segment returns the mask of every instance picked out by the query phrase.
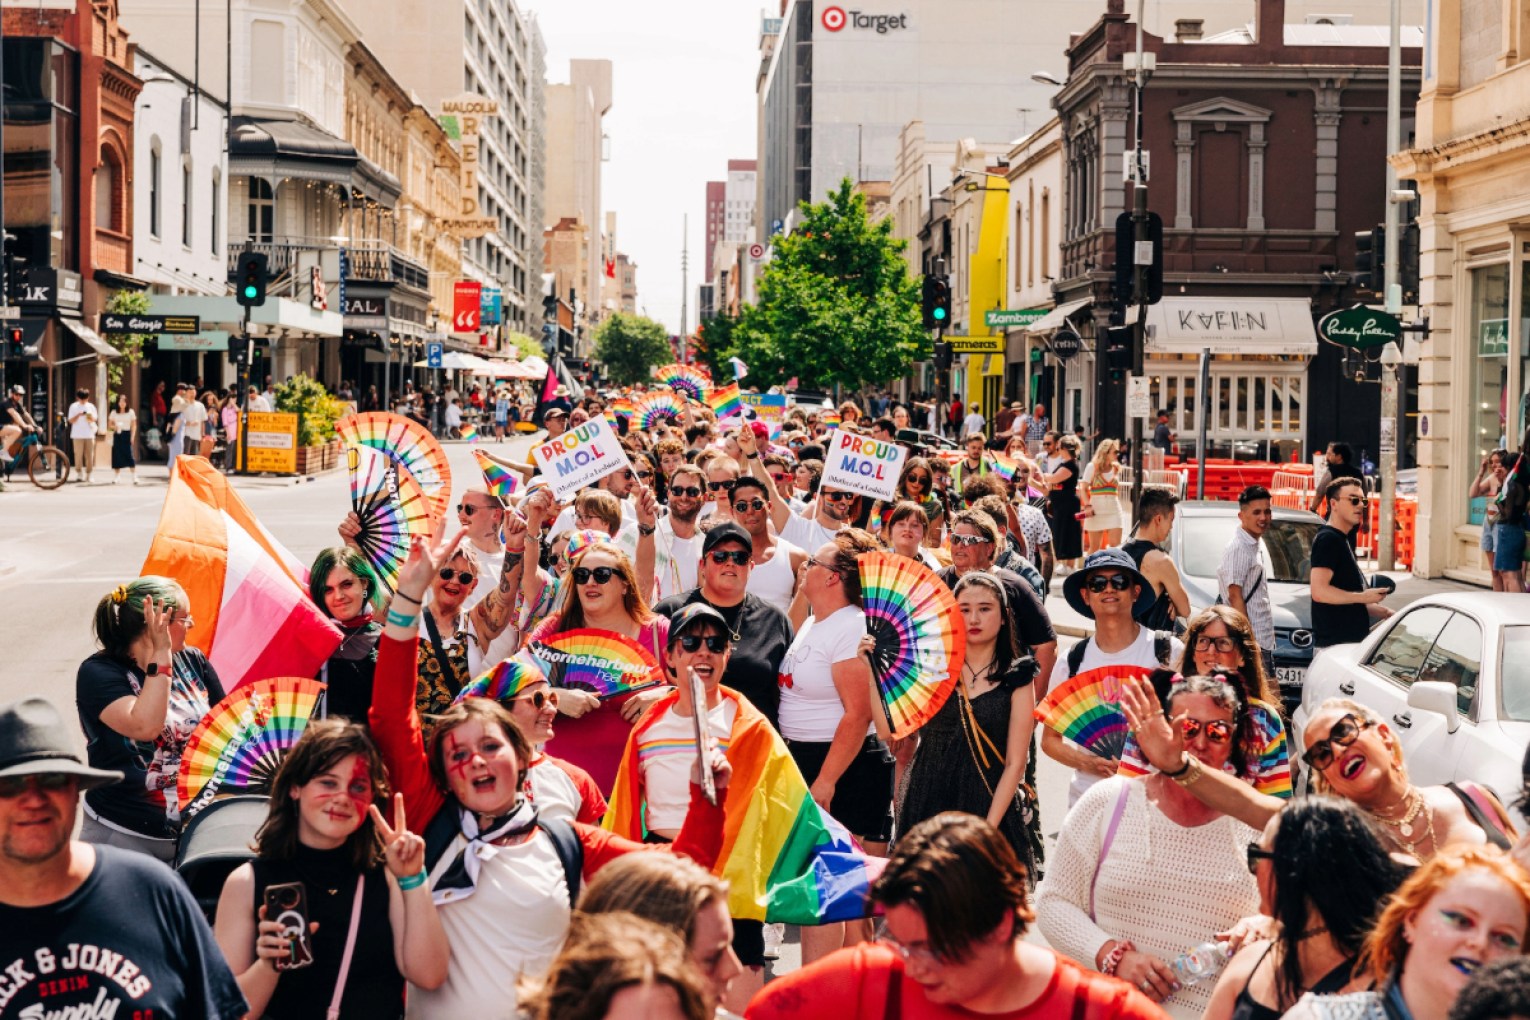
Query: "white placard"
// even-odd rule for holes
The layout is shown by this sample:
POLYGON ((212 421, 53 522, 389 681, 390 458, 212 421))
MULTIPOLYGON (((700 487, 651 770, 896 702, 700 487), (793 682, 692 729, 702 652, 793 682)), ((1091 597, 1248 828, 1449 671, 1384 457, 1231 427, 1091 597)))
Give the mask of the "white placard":
POLYGON ((1128 381, 1127 404, 1127 418, 1149 419, 1153 417, 1151 402, 1150 385, 1149 379, 1145 377, 1130 377, 1128 381))
POLYGON ((823 485, 890 502, 896 499, 897 485, 908 451, 906 447, 896 443, 876 440, 842 429, 834 429, 822 479, 823 485))
POLYGON ((631 466, 625 452, 604 417, 598 417, 581 424, 552 439, 545 440, 532 448, 531 455, 541 474, 548 482, 556 498, 564 502, 580 490, 608 475, 631 466))

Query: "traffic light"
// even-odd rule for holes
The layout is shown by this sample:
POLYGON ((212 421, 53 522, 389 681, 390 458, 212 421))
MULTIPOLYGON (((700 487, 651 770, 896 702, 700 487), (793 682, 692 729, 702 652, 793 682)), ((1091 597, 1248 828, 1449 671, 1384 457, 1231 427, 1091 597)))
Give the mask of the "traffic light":
POLYGON ((5 329, 5 344, 4 357, 9 360, 29 360, 37 357, 39 353, 38 345, 27 345, 22 327, 16 326, 10 326, 5 329))
POLYGON ((1356 261, 1355 285, 1361 290, 1381 294, 1385 286, 1385 227, 1378 224, 1373 230, 1355 232, 1356 261))
POLYGON ((937 342, 934 346, 933 364, 937 371, 948 371, 952 366, 953 356, 952 345, 944 342, 937 342))
POLYGON ((241 336, 230 336, 228 342, 228 350, 229 360, 236 365, 242 365, 248 363, 249 353, 249 341, 247 337, 241 336))
POLYGON ((544 351, 549 354, 553 353, 556 347, 558 332, 558 326, 552 322, 546 322, 542 327, 544 351))
POLYGON ((1155 304, 1161 300, 1163 292, 1163 272, 1164 258, 1162 217, 1150 211, 1147 216, 1147 240, 1151 245, 1151 262, 1146 266, 1145 279, 1146 294, 1145 301, 1134 294, 1136 242, 1136 225, 1131 212, 1122 212, 1116 222, 1115 275, 1115 299, 1123 305, 1140 303, 1155 304))
POLYGON ((1399 241, 1399 282, 1403 293, 1402 304, 1407 305, 1415 305, 1419 303, 1420 255, 1420 237, 1418 223, 1414 221, 1406 224, 1402 229, 1399 241))
POLYGON ((1119 382, 1129 374, 1133 365, 1135 330, 1132 326, 1107 327, 1105 334, 1105 357, 1112 381, 1119 382))
POLYGON ((250 251, 240 253, 235 276, 236 298, 241 307, 255 307, 263 305, 266 301, 268 280, 268 262, 266 254, 250 251))
POLYGON ((543 298, 544 319, 550 321, 555 321, 557 317, 558 303, 558 299, 555 294, 546 294, 543 298))
POLYGON ((944 275, 926 275, 923 280, 922 301, 923 328, 928 329, 944 328, 950 325, 951 301, 951 291, 948 277, 944 275))

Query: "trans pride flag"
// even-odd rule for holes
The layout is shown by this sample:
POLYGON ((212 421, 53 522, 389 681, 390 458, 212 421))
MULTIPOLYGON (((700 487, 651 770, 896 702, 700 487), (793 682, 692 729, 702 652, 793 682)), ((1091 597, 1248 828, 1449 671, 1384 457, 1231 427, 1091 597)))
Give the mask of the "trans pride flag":
POLYGON ((307 595, 307 570, 263 527, 230 486, 228 480, 204 457, 177 457, 157 529, 141 573, 171 577, 185 590, 198 623, 187 639, 206 654, 229 692, 254 680, 285 676, 315 677, 342 640, 341 631, 307 595))
MULTIPOLYGON (((870 914, 869 887, 885 865, 882 859, 869 857, 853 843, 846 829, 818 806, 783 741, 760 712, 738 694, 724 686, 720 694, 736 705, 736 717, 727 742, 719 741, 733 767, 725 809, 723 847, 714 871, 730 883, 729 912, 732 917, 810 925, 863 918, 870 914)), ((643 839, 641 773, 638 759, 649 728, 678 702, 678 694, 672 693, 649 708, 631 732, 616 779, 604 825, 614 833, 636 840, 643 839)))

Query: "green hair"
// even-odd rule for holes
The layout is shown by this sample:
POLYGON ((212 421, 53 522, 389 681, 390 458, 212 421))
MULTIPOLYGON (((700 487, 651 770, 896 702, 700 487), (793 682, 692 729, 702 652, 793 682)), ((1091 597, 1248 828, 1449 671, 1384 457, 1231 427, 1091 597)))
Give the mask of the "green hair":
POLYGON ((350 546, 325 548, 316 557, 310 569, 308 587, 311 599, 327 616, 331 615, 324 600, 324 591, 328 577, 335 567, 343 567, 362 581, 366 587, 366 600, 375 611, 381 609, 384 599, 384 587, 373 569, 360 551, 350 546))
POLYGON ((144 613, 144 601, 151 598, 171 610, 189 610, 183 589, 175 580, 162 576, 150 575, 137 578, 117 587, 99 601, 94 614, 93 627, 96 639, 108 656, 120 660, 128 660, 130 647, 147 629, 144 613))

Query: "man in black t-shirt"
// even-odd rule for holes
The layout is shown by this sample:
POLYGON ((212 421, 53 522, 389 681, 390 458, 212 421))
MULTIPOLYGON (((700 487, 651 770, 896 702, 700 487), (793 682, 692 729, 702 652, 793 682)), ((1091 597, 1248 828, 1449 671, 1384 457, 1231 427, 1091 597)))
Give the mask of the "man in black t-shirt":
POLYGON ((1321 647, 1362 641, 1368 633, 1372 620, 1391 616, 1391 611, 1380 604, 1386 593, 1383 589, 1368 588, 1349 542, 1349 536, 1364 518, 1368 508, 1364 491, 1357 479, 1342 477, 1328 484, 1325 496, 1328 502, 1328 524, 1318 530, 1312 544, 1310 584, 1314 646, 1321 647))
POLYGON ((190 892, 170 870, 145 854, 72 840, 81 790, 122 780, 122 774, 87 767, 69 752, 70 735, 60 714, 48 700, 34 697, 0 707, 0 1019, 43 1017, 235 1018, 244 1015, 247 1004, 190 892))

